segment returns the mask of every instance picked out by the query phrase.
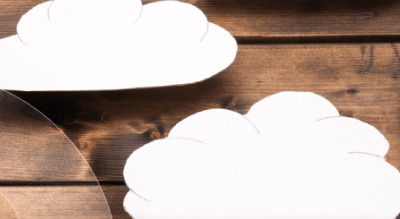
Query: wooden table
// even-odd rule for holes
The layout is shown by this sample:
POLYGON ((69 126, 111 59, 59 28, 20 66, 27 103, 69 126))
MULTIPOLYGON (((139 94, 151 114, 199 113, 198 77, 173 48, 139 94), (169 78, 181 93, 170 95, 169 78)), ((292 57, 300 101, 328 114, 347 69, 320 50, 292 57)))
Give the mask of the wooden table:
MULTIPOLYGON (((185 0, 200 7, 211 21, 225 28, 235 36, 239 43, 239 50, 235 63, 225 71, 210 79, 194 85, 165 88, 96 92, 12 92, 36 107, 56 123, 73 141, 88 161, 99 180, 110 205, 114 218, 129 218, 122 208, 122 203, 124 196, 128 190, 123 181, 122 172, 126 159, 135 149, 153 140, 167 136, 170 129, 180 120, 198 111, 213 108, 224 108, 246 113, 251 105, 266 96, 281 91, 311 91, 319 94, 332 101, 342 115, 354 117, 369 123, 379 129, 389 140, 391 147, 387 160, 400 170, 400 46, 400 1, 394 0, 249 0, 185 0)), ((15 34, 15 27, 20 16, 42 0, 0 0, 0 38, 15 34)))

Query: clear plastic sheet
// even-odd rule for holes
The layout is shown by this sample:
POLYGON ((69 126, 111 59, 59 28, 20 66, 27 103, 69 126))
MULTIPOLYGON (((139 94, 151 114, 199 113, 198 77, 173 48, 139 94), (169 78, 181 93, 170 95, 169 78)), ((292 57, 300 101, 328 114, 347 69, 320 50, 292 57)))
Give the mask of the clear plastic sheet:
POLYGON ((0 191, 4 196, 4 203, 8 203, 19 217, 26 219, 35 218, 97 218, 112 218, 109 207, 102 190, 92 170, 78 149, 60 129, 46 117, 30 105, 17 97, 5 91, 0 91, 0 191))
POLYGON ((12 207, 9 203, 7 199, 0 193, 0 219, 19 219, 18 215, 16 213, 12 207))

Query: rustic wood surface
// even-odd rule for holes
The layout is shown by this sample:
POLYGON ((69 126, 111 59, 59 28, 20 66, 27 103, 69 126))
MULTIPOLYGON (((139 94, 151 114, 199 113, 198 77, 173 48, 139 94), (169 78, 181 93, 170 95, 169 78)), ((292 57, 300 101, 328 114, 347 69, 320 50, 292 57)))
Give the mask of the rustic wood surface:
MULTIPOLYGON (((241 42, 291 42, 296 41, 300 42, 317 41, 350 41, 354 42, 365 41, 396 41, 400 34, 400 2, 396 0, 322 0, 206 0, 182 0, 198 6, 206 13, 210 21, 220 25, 228 30, 241 42)), ((0 5, 0 37, 4 37, 15 33, 15 27, 21 15, 31 8, 45 0, 1 0, 0 5)), ((152 2, 156 0, 143 0, 144 3, 152 2)))
POLYGON ((35 219, 49 218, 66 219, 72 218, 83 219, 91 218, 104 219, 109 219, 110 212, 108 206, 102 198, 101 187, 97 185, 82 185, 42 186, 18 186, 4 186, 0 187, 0 192, 4 194, 11 206, 14 208, 20 219, 30 218, 35 219))
MULTIPOLYGON (((209 20, 226 28, 237 38, 240 43, 238 56, 234 64, 222 73, 204 82, 193 85, 165 88, 94 92, 12 92, 18 96, 35 106, 58 125, 72 140, 88 161, 102 185, 114 218, 129 218, 122 208, 122 202, 127 190, 122 177, 122 171, 126 158, 136 149, 152 140, 167 136, 170 129, 180 120, 198 111, 213 108, 228 108, 245 114, 251 105, 268 95, 287 90, 316 92, 333 102, 342 115, 358 118, 373 125, 383 133, 390 142, 391 148, 386 160, 400 169, 400 43, 400 2, 396 0, 257 0, 186 0, 199 6, 207 15, 209 20)), ((0 0, 0 37, 4 37, 15 33, 15 26, 22 13, 43 0, 0 0)), ((10 185, 6 180, 0 181, 1 187, 18 190, 18 186, 27 187, 33 190, 43 188, 32 185, 10 185)), ((91 187, 70 182, 71 185, 59 185, 54 187, 67 189, 72 187, 89 191, 91 187)), ((61 207, 63 214, 74 213, 74 210, 61 207)), ((76 181, 87 181, 77 175, 76 181)))
POLYGON ((0 182, 11 184, 13 182, 18 183, 25 182, 92 182, 96 180, 90 167, 80 152, 67 136, 48 119, 41 113, 13 95, 4 91, 0 91, 0 136, 1 148, 0 171, 0 182))
POLYGON ((0 219, 19 219, 19 218, 13 208, 5 197, 1 194, 0 195, 0 219))
POLYGON ((333 102, 342 115, 358 118, 375 126, 387 137, 391 145, 387 160, 400 169, 400 85, 398 77, 400 66, 397 56, 398 44, 300 44, 286 45, 254 45, 240 46, 238 57, 234 64, 224 72, 209 80, 195 85, 169 88, 146 89, 102 92, 79 92, 71 93, 65 92, 51 93, 13 92, 35 106, 56 122, 80 149, 101 181, 122 181, 122 170, 126 159, 133 150, 154 139, 165 137, 173 126, 182 119, 198 111, 213 108, 226 108, 235 110, 241 113, 246 113, 250 106, 266 96, 285 90, 310 91, 320 94, 333 102))
POLYGON ((105 182, 111 181, 122 182, 122 170, 126 159, 135 149, 152 140, 166 136, 173 125, 182 119, 198 111, 218 107, 231 109, 244 113, 256 102, 266 96, 283 90, 312 91, 322 95, 334 103, 342 115, 358 118, 375 126, 386 136, 392 147, 386 159, 400 169, 400 85, 398 77, 400 64, 397 53, 398 45, 383 43, 380 44, 296 44, 274 45, 250 45, 240 46, 239 53, 236 62, 226 71, 207 81, 195 85, 167 88, 98 92, 78 92, 38 93, 14 92, 19 96, 36 106, 57 123, 80 149, 95 172, 99 180, 105 182))

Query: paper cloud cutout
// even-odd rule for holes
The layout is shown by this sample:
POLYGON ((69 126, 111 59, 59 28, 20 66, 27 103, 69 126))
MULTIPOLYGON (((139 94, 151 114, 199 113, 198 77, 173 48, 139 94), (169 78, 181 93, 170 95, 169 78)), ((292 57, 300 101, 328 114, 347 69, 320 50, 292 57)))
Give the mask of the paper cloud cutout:
POLYGON ((237 51, 237 43, 230 33, 218 26, 208 22, 204 13, 194 6, 187 3, 176 1, 161 1, 147 4, 142 6, 141 0, 55 0, 37 5, 23 16, 17 26, 18 35, 5 38, 0 40, 0 88, 14 90, 99 90, 154 87, 188 84, 204 80, 227 68, 234 61, 237 51))
POLYGON ((368 124, 353 118, 341 117, 335 107, 328 101, 322 97, 312 93, 296 92, 283 92, 268 97, 255 104, 245 116, 232 111, 221 109, 207 110, 193 115, 180 122, 171 130, 168 138, 152 142, 135 151, 127 161, 124 172, 125 181, 130 189, 124 201, 125 210, 136 219, 173 218, 275 218, 306 218, 310 219, 341 218, 359 218, 394 219, 400 211, 400 176, 399 171, 383 159, 389 148, 388 142, 378 130, 368 124))

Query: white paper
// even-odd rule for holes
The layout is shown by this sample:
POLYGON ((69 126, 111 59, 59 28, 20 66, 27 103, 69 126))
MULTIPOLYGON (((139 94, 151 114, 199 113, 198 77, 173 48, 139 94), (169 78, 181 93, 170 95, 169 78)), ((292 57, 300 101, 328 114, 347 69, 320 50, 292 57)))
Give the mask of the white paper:
POLYGON ((230 33, 218 26, 208 22, 204 13, 193 5, 177 1, 161 1, 147 4, 143 6, 140 0, 55 0, 42 3, 27 12, 21 19, 17 27, 17 35, 6 38, 0 40, 0 88, 14 90, 36 90, 40 91, 49 90, 101 90, 155 87, 188 84, 198 82, 209 78, 225 69, 234 61, 237 50, 237 43, 230 33))
POLYGON ((154 141, 138 149, 129 157, 124 170, 124 177, 130 190, 124 201, 125 210, 137 219, 172 218, 202 218, 273 218, 292 219, 296 218, 321 219, 336 218, 393 219, 399 214, 400 200, 400 175, 398 170, 384 160, 389 147, 388 142, 379 131, 367 123, 351 118, 341 117, 332 103, 322 97, 312 93, 302 92, 282 92, 266 98, 255 104, 245 116, 228 110, 220 109, 207 110, 190 116, 177 124, 170 132, 169 137, 154 141))

